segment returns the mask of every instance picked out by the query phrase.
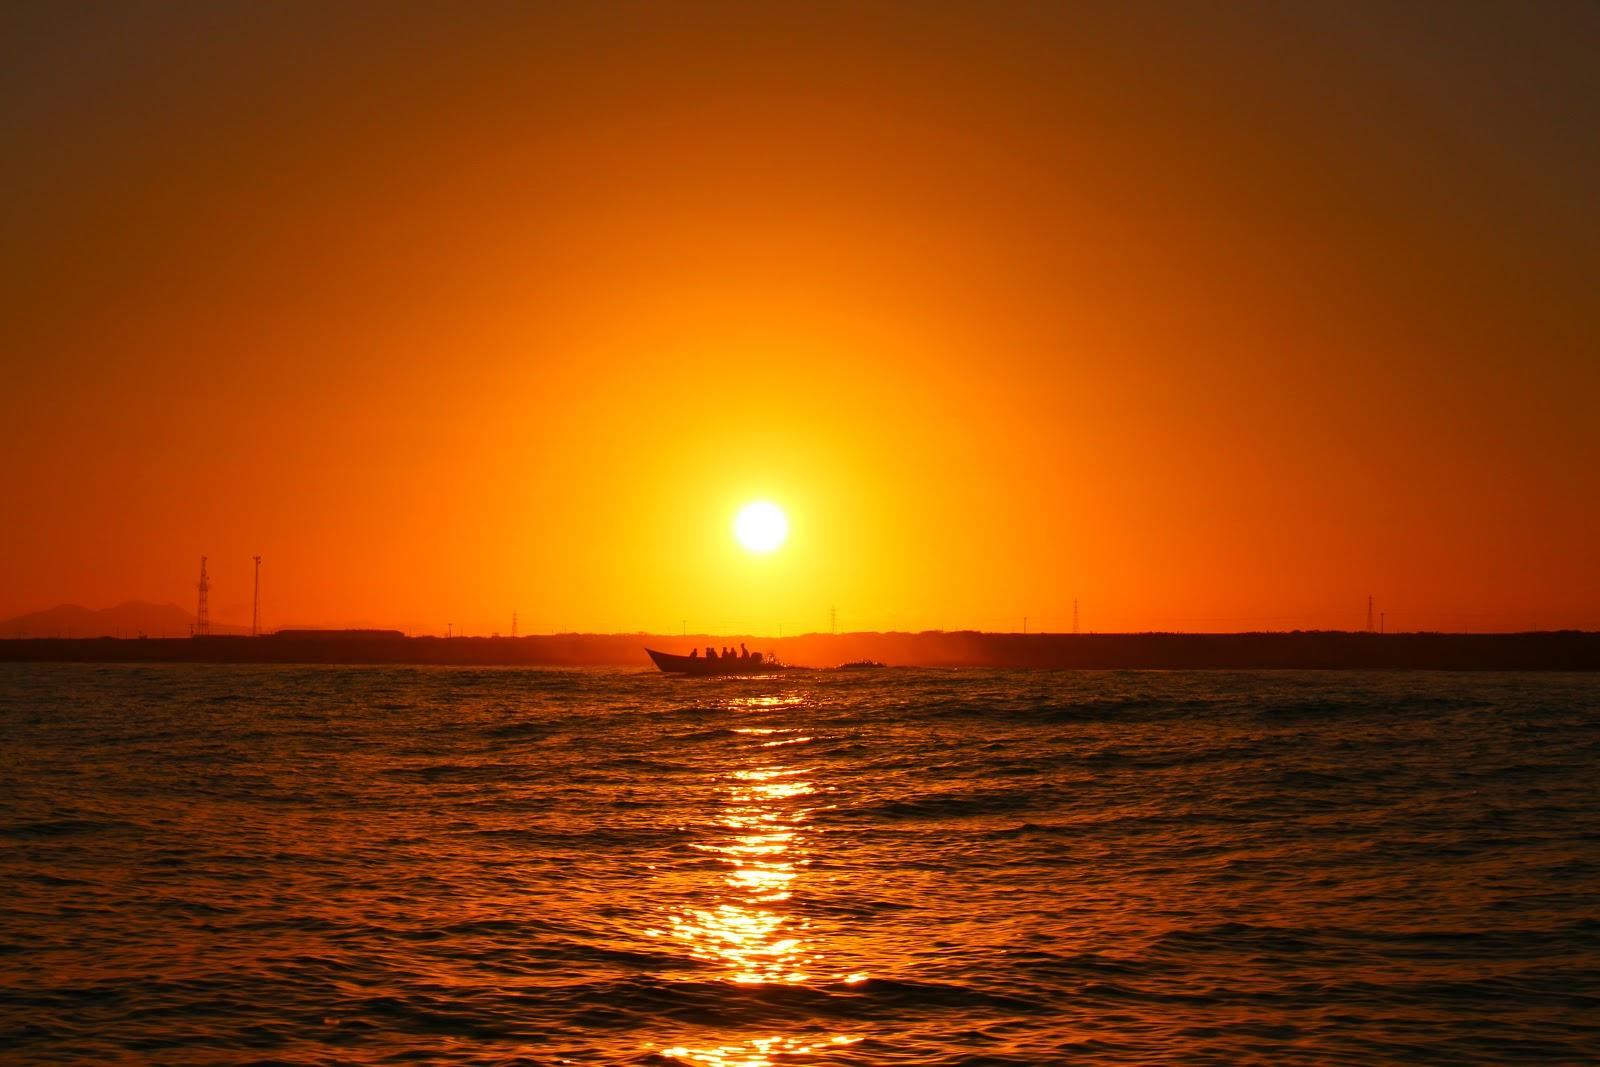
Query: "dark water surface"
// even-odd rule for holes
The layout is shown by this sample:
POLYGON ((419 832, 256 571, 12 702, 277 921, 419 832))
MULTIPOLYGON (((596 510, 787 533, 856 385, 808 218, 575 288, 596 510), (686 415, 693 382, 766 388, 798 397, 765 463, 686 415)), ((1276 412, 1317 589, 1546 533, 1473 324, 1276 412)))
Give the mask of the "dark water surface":
POLYGON ((1494 1063, 1600 1062, 1600 679, 1575 675, 868 672, 741 680, 675 680, 644 672, 506 670, 8 665, 0 668, 0 1058, 8 1062, 698 1064, 1494 1063))

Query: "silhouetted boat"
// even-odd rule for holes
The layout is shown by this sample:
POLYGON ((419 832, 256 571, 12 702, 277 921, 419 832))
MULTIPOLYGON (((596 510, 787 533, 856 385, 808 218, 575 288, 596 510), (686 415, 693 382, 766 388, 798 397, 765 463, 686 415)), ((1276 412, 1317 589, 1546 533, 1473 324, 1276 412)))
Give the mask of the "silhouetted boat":
POLYGON ((660 670, 667 673, 701 676, 731 676, 770 673, 791 669, 785 665, 764 657, 759 653, 753 653, 747 658, 703 658, 665 653, 647 647, 646 651, 660 670))

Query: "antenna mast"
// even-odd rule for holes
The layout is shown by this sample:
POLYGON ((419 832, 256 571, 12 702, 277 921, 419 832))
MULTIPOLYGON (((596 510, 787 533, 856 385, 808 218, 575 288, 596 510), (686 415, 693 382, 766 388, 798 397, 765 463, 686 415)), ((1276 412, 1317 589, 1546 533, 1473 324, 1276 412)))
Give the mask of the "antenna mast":
POLYGON ((253 559, 255 567, 254 576, 254 588, 251 633, 252 637, 259 635, 259 574, 262 557, 254 554, 253 559))
POLYGON ((198 636, 210 635, 209 611, 208 606, 209 582, 207 571, 207 557, 202 555, 199 581, 198 586, 198 598, 197 615, 193 635, 198 636))

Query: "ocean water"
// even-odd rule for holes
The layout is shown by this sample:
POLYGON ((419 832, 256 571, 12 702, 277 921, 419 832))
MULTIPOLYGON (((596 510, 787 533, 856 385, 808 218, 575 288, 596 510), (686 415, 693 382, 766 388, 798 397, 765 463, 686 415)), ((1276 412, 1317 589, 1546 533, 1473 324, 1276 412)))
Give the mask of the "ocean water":
POLYGON ((0 665, 0 1060, 10 1063, 937 1065, 1232 1063, 1600 1063, 1600 679, 1582 675, 1371 673, 1048 673, 884 671, 685 681, 642 671, 0 665))

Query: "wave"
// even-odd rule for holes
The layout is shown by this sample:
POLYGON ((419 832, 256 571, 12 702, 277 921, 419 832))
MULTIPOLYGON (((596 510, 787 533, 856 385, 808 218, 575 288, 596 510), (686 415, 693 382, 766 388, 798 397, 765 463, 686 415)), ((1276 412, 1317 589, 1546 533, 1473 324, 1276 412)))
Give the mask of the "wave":
POLYGON ((699 1062, 847 1065, 1240 1062, 1284 1064, 1586 1062, 1599 1039, 1600 929, 1591 889, 1600 864, 1600 720, 1591 679, 1361 674, 1043 674, 905 672, 849 679, 821 675, 692 688, 638 672, 267 669, 233 672, 60 667, 0 676, 6 806, 0 822, 0 1017, 0 1058, 22 1062, 680 1063, 670 1048, 707 1050, 699 1062), (804 748, 763 746, 805 736, 804 748))

